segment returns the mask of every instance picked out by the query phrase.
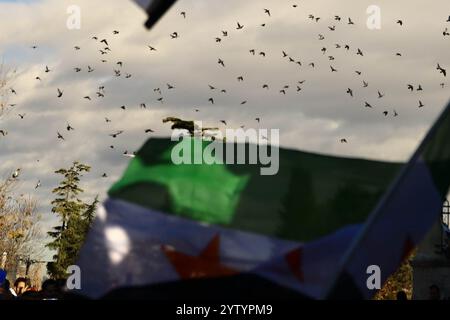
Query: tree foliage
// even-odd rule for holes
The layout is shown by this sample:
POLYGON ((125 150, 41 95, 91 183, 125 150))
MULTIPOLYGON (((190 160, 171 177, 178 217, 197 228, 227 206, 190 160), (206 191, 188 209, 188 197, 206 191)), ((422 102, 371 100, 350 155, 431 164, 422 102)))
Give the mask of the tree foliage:
POLYGON ((37 203, 33 198, 22 195, 16 195, 13 190, 17 184, 17 180, 9 178, 0 181, 0 254, 6 251, 7 255, 5 270, 16 270, 20 259, 24 257, 32 257, 35 259, 40 259, 44 248, 37 245, 43 238, 40 225, 41 215, 37 213, 37 203))
POLYGON ((399 291, 404 291, 409 299, 413 298, 412 297, 413 285, 413 272, 411 264, 414 254, 412 254, 409 258, 404 261, 397 271, 388 278, 381 290, 379 290, 375 297, 376 300, 395 300, 396 296, 399 291))
POLYGON ((97 196, 92 204, 88 204, 82 201, 79 196, 85 191, 79 187, 80 181, 83 174, 90 171, 90 166, 76 162, 75 161, 69 169, 60 169, 54 172, 63 176, 63 179, 58 186, 52 192, 57 196, 51 203, 53 206, 51 211, 60 217, 61 224, 55 227, 52 231, 47 234, 55 240, 46 245, 51 249, 55 250, 54 261, 47 265, 48 273, 54 278, 58 279, 66 277, 66 271, 68 266, 75 264, 79 251, 92 222, 98 202, 97 196))

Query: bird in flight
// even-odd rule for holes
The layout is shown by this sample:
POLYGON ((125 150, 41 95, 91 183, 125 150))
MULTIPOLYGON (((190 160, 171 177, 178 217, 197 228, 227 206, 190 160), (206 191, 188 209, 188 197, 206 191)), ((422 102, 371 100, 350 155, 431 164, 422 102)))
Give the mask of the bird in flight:
POLYGON ((21 168, 18 168, 13 172, 12 177, 13 179, 17 179, 18 178, 20 174, 21 168))
POLYGON ((63 90, 62 92, 58 87, 57 92, 57 97, 60 98, 61 98, 63 94, 63 90))
POLYGON ((124 132, 125 131, 120 130, 122 131, 118 131, 115 133, 109 135, 113 138, 116 138, 124 132))
POLYGON ((446 76, 446 69, 442 68, 439 63, 438 65, 437 63, 437 69, 440 73, 444 75, 445 78, 446 76))
POLYGON ((104 43, 108 48, 109 46, 109 45, 106 39, 104 39, 99 42, 104 43))
POLYGON ((397 20, 397 24, 400 24, 398 25, 403 26, 403 21, 401 20, 397 20))
POLYGON ((57 138, 63 140, 65 140, 63 136, 58 132, 57 133, 57 138))
POLYGON ((270 18, 271 14, 269 9, 264 9, 264 11, 270 18))
POLYGON ((410 92, 414 91, 414 89, 413 85, 409 84, 407 86, 408 90, 412 91, 410 92))
POLYGON ((146 128, 145 133, 154 133, 155 131, 151 129, 147 129, 146 128))
POLYGON ((219 58, 218 60, 218 64, 223 65, 221 66, 225 67, 225 65, 223 60, 219 58))
POLYGON ((174 33, 170 34, 170 37, 173 39, 175 39, 179 37, 178 33, 176 32, 172 32, 174 33))
POLYGON ((0 134, 4 137, 8 134, 6 130, 0 129, 0 134))
POLYGON ((68 130, 66 131, 70 131, 73 130, 71 131, 75 130, 72 126, 71 127, 69 123, 68 122, 66 129, 68 130))
POLYGON ((148 44, 148 48, 151 50, 149 51, 157 51, 157 49, 149 45, 148 44))
POLYGON ((339 140, 341 141, 339 142, 344 143, 348 143, 348 141, 344 138, 339 140))
POLYGON ((119 34, 119 31, 115 30, 113 32, 114 36, 115 35, 119 34))
POLYGON ((181 17, 182 15, 185 20, 186 16, 186 11, 185 13, 184 11, 180 13, 181 17))
POLYGON ((350 25, 354 25, 354 23, 350 17, 348 19, 348 24, 350 25))
POLYGON ((18 114, 18 115, 21 119, 25 119, 24 118, 26 114, 18 114))
POLYGON ((383 95, 379 90, 378 93, 378 98, 380 99, 384 97, 384 93, 383 95))
POLYGON ((237 28, 235 29, 239 30, 244 28, 244 25, 241 25, 238 21, 237 23, 237 28))
POLYGON ((41 182, 39 179, 38 182, 36 184, 35 189, 37 189, 41 186, 41 182))
POLYGON ((78 67, 74 68, 75 72, 77 72, 77 73, 81 71, 82 69, 78 67))
POLYGON ((111 120, 106 117, 105 118, 106 123, 108 123, 113 122, 111 120))
POLYGON ((372 107, 368 102, 365 102, 365 107, 369 108, 373 108, 372 107))
POLYGON ((337 72, 337 68, 336 70, 333 66, 330 66, 331 70, 331 72, 337 72))
POLYGON ((48 66, 46 66, 45 71, 45 73, 49 73, 51 71, 48 66))
POLYGON ((349 88, 348 88, 347 92, 345 93, 348 93, 352 98, 353 96, 353 90, 349 88))
POLYGON ((422 102, 422 101, 419 100, 419 106, 417 107, 421 108, 425 106, 422 102))

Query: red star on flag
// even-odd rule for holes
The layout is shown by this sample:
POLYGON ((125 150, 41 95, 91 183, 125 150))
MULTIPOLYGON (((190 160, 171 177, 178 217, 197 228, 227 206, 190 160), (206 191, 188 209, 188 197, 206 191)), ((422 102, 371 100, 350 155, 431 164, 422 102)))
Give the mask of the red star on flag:
POLYGON ((174 249, 167 246, 162 246, 163 251, 181 278, 186 279, 229 276, 239 273, 239 271, 235 270, 220 263, 220 239, 219 235, 213 236, 213 238, 198 256, 191 256, 181 252, 179 252, 174 249))

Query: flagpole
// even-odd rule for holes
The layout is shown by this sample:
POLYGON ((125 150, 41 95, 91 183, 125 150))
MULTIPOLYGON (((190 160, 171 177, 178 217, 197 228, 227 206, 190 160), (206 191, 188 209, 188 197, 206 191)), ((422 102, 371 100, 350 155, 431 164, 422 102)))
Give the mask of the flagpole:
POLYGON ((324 298, 329 297, 341 275, 347 263, 353 256, 362 240, 366 237, 368 229, 377 221, 383 211, 381 210, 388 201, 389 201, 393 194, 393 192, 397 187, 405 178, 411 169, 413 163, 415 163, 423 152, 429 141, 435 134, 438 129, 447 117, 450 116, 450 102, 449 102, 427 134, 406 165, 402 168, 400 173, 384 194, 372 212, 356 238, 352 243, 342 259, 340 264, 325 294, 324 298))

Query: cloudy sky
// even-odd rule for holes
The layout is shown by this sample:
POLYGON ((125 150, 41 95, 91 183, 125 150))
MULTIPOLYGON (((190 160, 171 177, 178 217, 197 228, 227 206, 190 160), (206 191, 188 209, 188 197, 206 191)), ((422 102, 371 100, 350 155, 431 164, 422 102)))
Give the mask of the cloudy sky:
POLYGON ((50 212, 51 191, 61 179, 53 172, 58 168, 67 167, 75 160, 91 165, 93 170, 83 180, 87 201, 97 194, 104 198, 107 188, 121 175, 129 160, 122 153, 136 151, 150 136, 168 136, 171 130, 160 121, 167 116, 201 120, 208 125, 218 126, 220 120, 226 120, 229 127, 280 128, 280 144, 285 147, 337 155, 395 161, 407 160, 450 97, 448 80, 436 70, 437 63, 450 71, 450 37, 442 34, 449 27, 450 2, 446 0, 421 1, 415 0, 382 1, 282 0, 180 0, 150 33, 143 26, 146 14, 130 0, 30 0, 24 1, 0 0, 0 55, 7 66, 18 71, 10 85, 18 93, 10 96, 10 103, 16 104, 0 121, 0 128, 8 131, 7 138, 0 137, 0 176, 7 177, 18 167, 23 168, 17 192, 33 195, 39 202, 46 229, 57 222, 50 212), (81 10, 81 30, 69 30, 66 25, 69 5, 77 5, 81 10), (378 5, 381 10, 381 30, 370 30, 366 25, 369 5, 378 5), (93 39, 107 39, 111 51, 101 56, 105 45, 93 39), (409 92, 406 84, 421 85, 424 91, 409 92), (105 86, 105 98, 95 96, 99 86, 105 86), (117 130, 125 130, 116 140, 108 136, 117 130), (155 88, 161 88, 163 103, 158 102, 155 88), (293 63, 282 56, 282 51, 303 65, 293 63), (225 69, 216 62, 220 57, 225 62, 225 69), (348 87, 354 91, 354 98, 346 94, 348 87), (317 22, 307 18, 310 14, 320 18, 317 22), (57 88, 63 90, 63 97, 57 98, 57 88), (114 69, 121 70, 121 77, 114 76, 114 69), (68 122, 76 131, 66 132, 68 122), (58 131, 64 136, 65 142, 57 139, 58 131), (173 32, 179 33, 178 39, 170 39, 173 32), (363 107, 366 101, 373 105, 372 109, 363 107), (146 134, 144 129, 154 129, 154 134, 146 134), (349 144, 340 144, 340 138, 346 138, 349 144), (33 189, 39 179, 42 188, 33 189), (354 21, 354 25, 347 24, 348 16, 354 21), (288 85, 285 96, 279 91, 288 85), (244 82, 237 82, 238 76, 244 76, 244 82), (140 103, 146 103, 147 109, 140 109, 140 103), (237 22, 245 27, 236 31, 237 22), (295 88, 304 80, 299 93, 295 88), (355 55, 359 47, 364 56, 355 55), (334 19, 336 14, 343 19, 339 22, 334 19), (78 74, 74 70, 77 66, 83 70, 78 74), (403 21, 403 27, 396 23, 399 18, 403 21), (174 86, 173 90, 166 89, 168 83, 174 86), (419 109, 419 99, 426 106, 419 109), (378 91, 386 95, 379 100, 378 91), (228 36, 223 38, 222 31, 228 31, 228 36), (363 81, 368 82, 368 87, 363 89, 363 81), (265 84, 269 84, 269 90, 261 88, 265 84), (270 8, 270 17, 263 11, 270 8), (214 97, 214 106, 207 101, 214 97), (339 71, 332 73, 330 65, 339 71), (150 52, 149 45, 158 49, 150 52), (106 124, 105 116, 113 121, 106 124), (27 115, 21 120, 18 113, 27 115), (86 72, 90 65, 94 72, 86 72), (249 54, 255 48, 256 56, 249 54), (52 71, 45 73, 46 65, 52 71), (109 178, 100 178, 106 172, 109 178), (261 117, 260 125, 254 120, 261 117), (179 14, 185 11, 186 19, 179 14))

